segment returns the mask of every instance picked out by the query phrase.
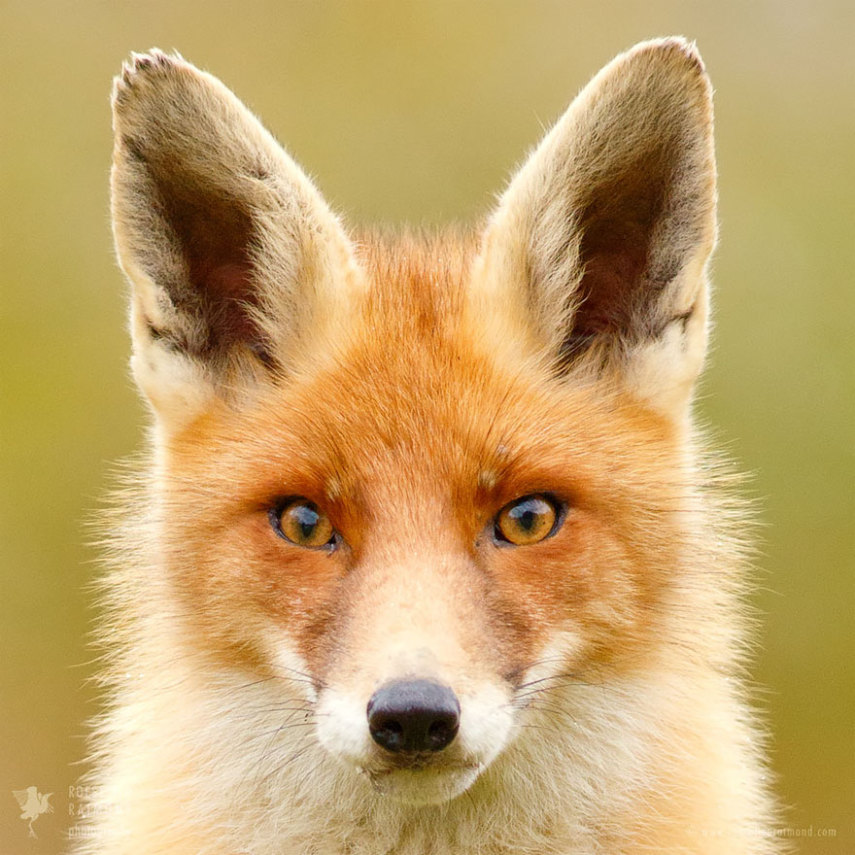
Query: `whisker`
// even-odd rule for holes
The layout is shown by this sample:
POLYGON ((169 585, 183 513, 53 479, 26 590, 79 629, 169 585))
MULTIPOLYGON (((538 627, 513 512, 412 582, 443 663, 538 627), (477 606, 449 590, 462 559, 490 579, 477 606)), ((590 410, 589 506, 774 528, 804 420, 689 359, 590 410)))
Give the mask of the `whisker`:
MULTIPOLYGON (((271 777, 280 774, 286 767, 297 760, 312 748, 315 743, 311 743, 290 757, 267 777, 271 777)), ((316 768, 312 765, 296 784, 296 789, 300 790, 308 779, 316 773, 316 768)))

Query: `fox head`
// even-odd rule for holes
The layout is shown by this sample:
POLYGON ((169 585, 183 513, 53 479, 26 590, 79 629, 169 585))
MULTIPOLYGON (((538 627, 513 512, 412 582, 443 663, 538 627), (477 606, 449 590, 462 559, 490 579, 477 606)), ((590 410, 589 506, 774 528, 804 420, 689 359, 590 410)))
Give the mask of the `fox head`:
POLYGON ((283 711, 292 700, 310 717, 303 737, 394 801, 423 805, 455 798, 516 745, 556 738, 540 704, 545 689, 620 679, 683 632, 677 592, 691 589, 692 447, 689 404, 706 346, 708 315, 706 268, 716 234, 711 88, 696 49, 678 38, 644 43, 614 60, 589 83, 511 181, 483 230, 469 237, 351 238, 309 180, 246 108, 219 81, 177 57, 156 51, 134 56, 115 85, 112 211, 119 260, 132 285, 133 373, 154 414, 153 550, 156 582, 178 604, 169 618, 180 628, 182 652, 252 679, 275 679, 283 711))

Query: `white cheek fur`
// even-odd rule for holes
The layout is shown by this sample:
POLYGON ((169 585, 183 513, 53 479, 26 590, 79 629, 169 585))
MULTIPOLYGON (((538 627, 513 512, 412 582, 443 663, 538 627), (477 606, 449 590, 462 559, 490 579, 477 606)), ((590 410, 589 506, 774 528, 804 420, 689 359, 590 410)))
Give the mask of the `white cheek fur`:
POLYGON ((359 766, 367 762, 372 743, 367 724, 366 702, 353 695, 325 688, 320 694, 317 706, 317 733, 319 742, 335 757, 359 766))
POLYGON ((318 701, 318 695, 309 670, 309 666, 288 641, 282 638, 280 633, 272 634, 267 641, 268 652, 278 676, 285 682, 289 684, 289 694, 296 694, 304 696, 312 705, 318 701))

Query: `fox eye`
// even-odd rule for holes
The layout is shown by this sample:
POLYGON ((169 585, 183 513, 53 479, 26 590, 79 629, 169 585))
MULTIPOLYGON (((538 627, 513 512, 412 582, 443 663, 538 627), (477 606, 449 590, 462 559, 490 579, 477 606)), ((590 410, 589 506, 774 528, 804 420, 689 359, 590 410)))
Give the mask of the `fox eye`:
POLYGON ((532 545, 545 539, 557 530, 561 522, 561 508, 555 500, 543 494, 533 494, 514 500, 501 509, 495 519, 494 526, 494 535, 497 541, 518 546, 532 545))
POLYGON ((269 510, 270 523, 276 533, 284 539, 296 545, 310 549, 315 549, 334 544, 336 539, 336 533, 329 518, 312 502, 307 499, 298 497, 286 501, 269 510))

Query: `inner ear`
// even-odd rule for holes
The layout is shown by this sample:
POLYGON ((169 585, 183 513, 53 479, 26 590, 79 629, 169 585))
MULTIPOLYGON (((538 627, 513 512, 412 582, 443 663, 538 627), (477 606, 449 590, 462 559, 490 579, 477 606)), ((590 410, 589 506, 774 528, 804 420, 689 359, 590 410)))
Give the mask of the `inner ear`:
MULTIPOLYGON (((259 291, 253 280, 254 271, 253 254, 256 241, 256 231, 252 214, 244 200, 229 197, 210 183, 204 183, 161 164, 148 164, 162 167, 150 169, 149 174, 154 184, 155 195, 167 228, 171 232, 185 272, 184 277, 171 277, 162 283, 176 310, 198 319, 196 334, 190 340, 174 341, 175 346, 203 358, 222 357, 238 344, 248 346, 264 363, 271 363, 272 357, 261 329, 254 319, 259 308, 259 291)), ((152 334, 161 339, 174 337, 175 330, 156 329, 152 324, 152 334)))
POLYGON ((661 231, 666 221, 665 212, 668 202, 668 189, 673 183, 673 170, 663 146, 636 159, 623 170, 598 183, 582 202, 577 219, 581 236, 579 255, 581 275, 575 294, 575 311, 573 325, 562 345, 563 362, 570 361, 602 335, 630 344, 660 334, 661 321, 644 308, 654 305, 657 297, 678 274, 681 260, 664 252, 661 231))

